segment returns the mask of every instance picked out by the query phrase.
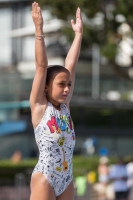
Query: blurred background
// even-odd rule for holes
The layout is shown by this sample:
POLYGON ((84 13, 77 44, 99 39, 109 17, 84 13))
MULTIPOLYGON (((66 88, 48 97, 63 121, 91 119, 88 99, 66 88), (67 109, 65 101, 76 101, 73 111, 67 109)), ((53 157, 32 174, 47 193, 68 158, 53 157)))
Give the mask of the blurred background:
MULTIPOLYGON (((133 7, 133 2, 130 0, 125 1, 121 0, 67 0, 62 1, 58 0, 37 0, 41 7, 44 19, 44 31, 49 65, 54 64, 64 65, 64 61, 72 41, 74 35, 71 26, 70 20, 75 18, 75 14, 77 7, 81 8, 84 27, 84 32, 81 51, 76 71, 76 79, 74 93, 70 105, 71 109, 71 113, 75 127, 76 137, 76 144, 74 152, 74 177, 80 176, 87 177, 89 188, 84 191, 92 191, 95 195, 89 195, 91 192, 85 196, 75 194, 77 199, 86 199, 93 200, 98 199, 96 192, 92 186, 98 179, 98 171, 99 159, 104 156, 109 159, 108 163, 112 164, 116 162, 116 157, 123 156, 127 165, 133 154, 133 54, 133 17, 132 13, 133 7)), ((29 199, 30 190, 29 189, 30 176, 38 158, 38 150, 35 141, 34 134, 31 122, 31 115, 29 105, 29 98, 35 71, 34 52, 35 31, 31 15, 31 0, 0 0, 0 169, 0 200, 8 200, 13 199, 20 200, 29 199)), ((79 187, 75 185, 75 188, 79 187)), ((98 198, 104 198, 103 196, 98 198)))

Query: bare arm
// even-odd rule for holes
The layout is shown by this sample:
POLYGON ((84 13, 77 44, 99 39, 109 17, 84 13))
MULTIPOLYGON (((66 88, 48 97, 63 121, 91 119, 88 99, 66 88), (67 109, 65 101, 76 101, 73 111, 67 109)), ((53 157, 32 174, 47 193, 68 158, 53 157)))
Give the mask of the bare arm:
POLYGON ((73 20, 71 20, 72 27, 74 32, 75 32, 75 36, 72 44, 66 58, 65 62, 65 66, 69 71, 71 75, 72 84, 70 93, 69 97, 67 101, 68 106, 71 99, 74 87, 75 77, 75 70, 77 62, 79 57, 81 45, 82 38, 83 32, 82 20, 80 8, 78 8, 76 12, 76 22, 75 24, 73 20))
POLYGON ((36 107, 37 106, 42 105, 46 103, 46 99, 44 94, 45 88, 46 77, 47 69, 47 63, 48 65, 46 52, 45 45, 43 35, 43 19, 40 7, 39 6, 35 1, 32 5, 32 16, 35 27, 35 36, 36 34, 35 43, 35 56, 36 70, 33 82, 30 98, 30 102, 31 110, 33 111, 36 107))

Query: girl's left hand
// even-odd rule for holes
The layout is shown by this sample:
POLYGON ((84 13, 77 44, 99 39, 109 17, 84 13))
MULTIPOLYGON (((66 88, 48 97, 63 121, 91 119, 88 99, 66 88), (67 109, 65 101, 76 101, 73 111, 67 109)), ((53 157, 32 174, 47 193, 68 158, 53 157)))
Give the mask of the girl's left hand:
POLYGON ((80 8, 77 8, 76 15, 76 24, 73 19, 72 21, 71 19, 71 24, 74 32, 82 33, 83 31, 82 18, 80 8))
POLYGON ((32 4, 32 16, 34 24, 36 28, 42 28, 43 26, 43 19, 41 9, 39 5, 37 5, 39 4, 35 2, 33 3, 32 4))

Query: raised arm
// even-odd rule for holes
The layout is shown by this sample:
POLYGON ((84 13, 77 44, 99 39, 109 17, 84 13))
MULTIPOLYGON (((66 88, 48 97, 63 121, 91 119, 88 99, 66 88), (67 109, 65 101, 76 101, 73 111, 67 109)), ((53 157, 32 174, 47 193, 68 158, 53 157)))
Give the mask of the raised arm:
POLYGON ((38 3, 34 2, 32 5, 32 16, 35 27, 35 56, 36 70, 33 82, 30 98, 30 102, 31 110, 33 111, 36 107, 41 106, 42 106, 46 103, 46 99, 44 94, 45 88, 46 77, 47 69, 47 63, 48 65, 46 51, 45 46, 43 32, 43 19, 40 7, 39 7, 38 3))
POLYGON ((79 56, 81 45, 82 37, 83 33, 83 29, 81 13, 80 8, 77 8, 76 15, 76 24, 73 19, 72 21, 71 19, 71 22, 72 28, 75 33, 74 39, 69 51, 65 60, 65 67, 70 71, 72 82, 71 90, 69 98, 67 101, 67 103, 68 105, 71 99, 74 87, 75 77, 75 69, 79 56))

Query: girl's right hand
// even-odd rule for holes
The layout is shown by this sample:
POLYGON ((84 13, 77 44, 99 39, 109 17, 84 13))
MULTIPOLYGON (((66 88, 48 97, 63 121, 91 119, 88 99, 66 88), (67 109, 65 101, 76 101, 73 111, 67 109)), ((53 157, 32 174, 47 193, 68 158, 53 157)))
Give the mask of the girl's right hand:
POLYGON ((32 18, 36 28, 42 28, 43 26, 43 19, 41 10, 38 4, 39 3, 34 2, 33 4, 32 2, 32 18))
POLYGON ((80 8, 77 8, 76 15, 76 22, 73 21, 75 20, 71 20, 71 24, 74 32, 77 33, 75 32, 79 33, 83 33, 83 24, 82 19, 81 12, 80 8))

